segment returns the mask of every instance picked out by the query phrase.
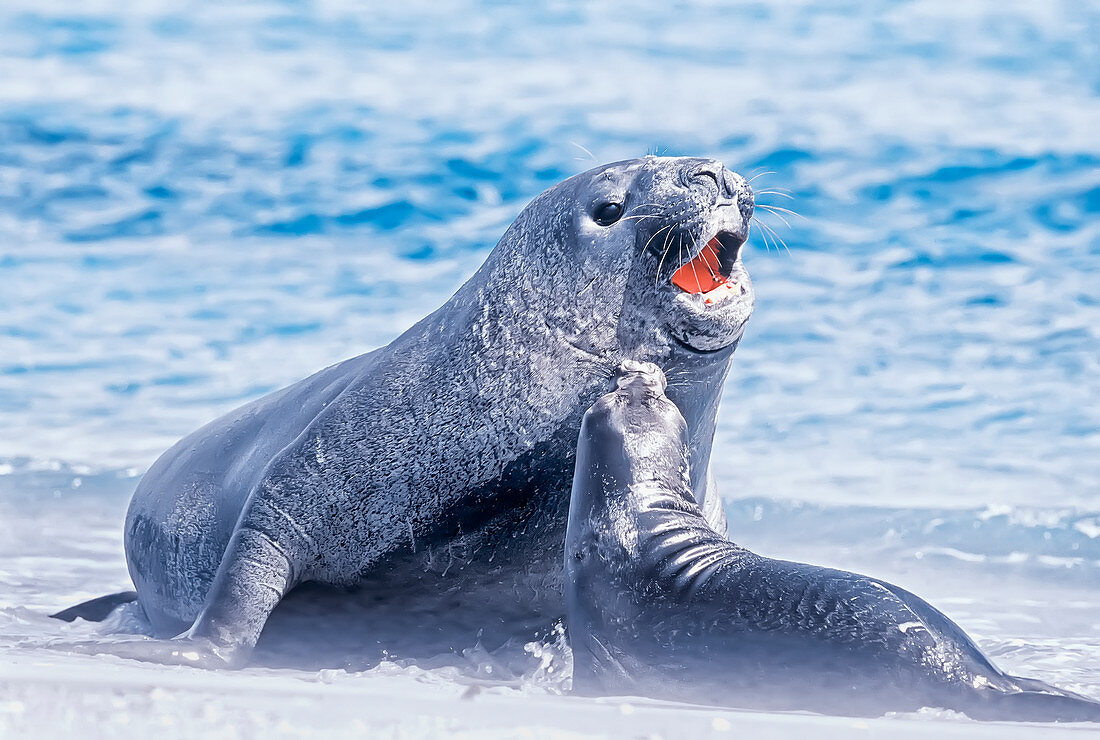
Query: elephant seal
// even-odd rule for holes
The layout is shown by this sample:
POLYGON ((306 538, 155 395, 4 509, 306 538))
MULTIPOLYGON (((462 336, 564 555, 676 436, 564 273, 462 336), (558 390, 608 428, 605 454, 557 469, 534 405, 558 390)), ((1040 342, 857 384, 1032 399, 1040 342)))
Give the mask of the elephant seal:
POLYGON ((975 718, 1044 721, 1100 721, 1100 704, 1035 680, 1006 675, 994 666, 957 625, 918 597, 884 581, 847 572, 758 556, 727 540, 708 525, 692 492, 690 426, 666 392, 666 378, 656 364, 625 362, 615 390, 600 398, 583 417, 576 458, 565 549, 567 632, 573 655, 575 691, 585 694, 634 694, 760 709, 809 710, 833 714, 873 715, 936 706, 962 711, 975 718))
MULTIPOLYGON (((469 608, 480 619, 519 624, 562 617, 561 563, 577 429, 584 411, 608 388, 622 359, 661 361, 673 379, 668 389, 687 417, 694 471, 691 490, 716 527, 724 530, 724 517, 708 470, 715 420, 725 376, 753 305, 752 287, 740 258, 755 203, 746 179, 709 159, 647 157, 598 167, 552 186, 525 207, 475 274, 446 303, 386 346, 334 366, 238 409, 185 437, 155 462, 136 488, 125 522, 125 553, 139 604, 157 636, 178 638, 103 647, 103 652, 160 662, 233 667, 245 663, 272 610, 296 585, 308 583, 365 589, 376 597, 449 618, 469 608)), ((79 606, 57 615, 69 619, 84 615, 79 606)), ((120 599, 97 599, 97 610, 120 599)))

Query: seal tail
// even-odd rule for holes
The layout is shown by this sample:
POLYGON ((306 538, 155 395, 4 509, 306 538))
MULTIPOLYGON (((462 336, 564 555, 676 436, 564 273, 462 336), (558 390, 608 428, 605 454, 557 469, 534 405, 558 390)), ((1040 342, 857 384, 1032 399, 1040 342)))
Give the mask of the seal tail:
POLYGON ((1011 680, 1017 690, 998 690, 983 697, 979 719, 1042 722, 1100 722, 1100 702, 1081 695, 1055 687, 1038 680, 1012 676, 1011 680))
POLYGON ((92 599, 50 615, 50 617, 62 620, 70 623, 79 617, 88 621, 99 622, 103 620, 117 607, 137 600, 137 593, 133 591, 125 591, 92 599))

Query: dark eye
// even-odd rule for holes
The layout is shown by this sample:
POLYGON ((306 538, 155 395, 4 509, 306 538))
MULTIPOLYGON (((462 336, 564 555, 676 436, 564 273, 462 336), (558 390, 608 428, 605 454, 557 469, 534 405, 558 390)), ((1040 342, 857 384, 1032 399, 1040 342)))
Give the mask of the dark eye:
POLYGON ((621 217, 623 210, 622 204, 614 202, 608 202, 597 207, 594 214, 594 220, 602 226, 608 226, 616 222, 621 217))

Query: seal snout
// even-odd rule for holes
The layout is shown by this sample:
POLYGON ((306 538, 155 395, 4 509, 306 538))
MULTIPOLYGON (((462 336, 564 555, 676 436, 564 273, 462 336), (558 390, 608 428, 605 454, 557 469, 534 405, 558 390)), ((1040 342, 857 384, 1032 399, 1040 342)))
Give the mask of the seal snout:
POLYGON ((751 218, 755 205, 753 192, 747 180, 739 174, 730 170, 721 161, 706 159, 690 159, 681 167, 679 179, 684 186, 709 195, 710 200, 717 206, 736 206, 745 223, 751 218))
POLYGON ((616 439, 620 438, 628 424, 626 419, 639 413, 648 415, 654 408, 675 407, 665 394, 667 382, 663 371, 654 363, 626 360, 621 363, 616 379, 616 388, 600 397, 586 412, 582 426, 582 436, 587 432, 610 433, 616 439))
POLYGON ((649 362, 640 362, 632 360, 624 360, 620 366, 616 382, 617 388, 625 390, 645 389, 662 396, 667 386, 667 380, 664 373, 656 364, 649 362))
POLYGON ((705 306, 711 306, 730 298, 746 295, 747 290, 735 274, 741 248, 747 239, 749 226, 754 211, 754 197, 751 187, 744 177, 730 170, 717 160, 703 159, 689 159, 680 167, 679 178, 681 184, 710 206, 707 220, 710 225, 695 241, 703 246, 676 270, 671 277, 672 284, 686 293, 703 295, 705 306))

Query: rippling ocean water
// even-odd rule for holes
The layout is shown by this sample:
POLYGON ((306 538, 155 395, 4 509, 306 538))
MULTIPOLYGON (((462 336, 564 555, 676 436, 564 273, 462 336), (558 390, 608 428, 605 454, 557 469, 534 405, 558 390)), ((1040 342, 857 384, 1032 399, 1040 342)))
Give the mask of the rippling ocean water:
MULTIPOLYGON (((783 241, 757 226, 744 259, 756 285, 757 307, 727 383, 714 457, 734 540, 767 554, 862 570, 919 592, 967 629, 1003 667, 1100 695, 1100 9, 1080 2, 925 2, 552 4, 303 2, 197 3, 9 0, 0 9, 0 650, 26 670, 0 674, 0 728, 29 728, 58 707, 28 686, 96 668, 41 649, 61 631, 43 613, 127 585, 121 542, 121 513, 139 475, 171 442, 223 412, 346 357, 378 347, 444 301, 478 265, 522 206, 539 191, 594 163, 653 153, 713 155, 755 180, 763 201, 797 213, 760 217, 783 241)), ((372 673, 380 681, 422 680, 435 691, 469 691, 466 673, 396 661, 372 673)), ((536 670, 524 675, 510 712, 562 685, 536 670)), ((157 674, 109 663, 125 680, 158 682, 157 674)), ((141 723, 156 713, 127 706, 129 721, 141 723)), ((272 669, 275 682, 302 679, 295 671, 272 669)), ((434 729, 398 722, 399 733, 434 729)), ((974 726, 937 716, 943 727, 974 726)))

